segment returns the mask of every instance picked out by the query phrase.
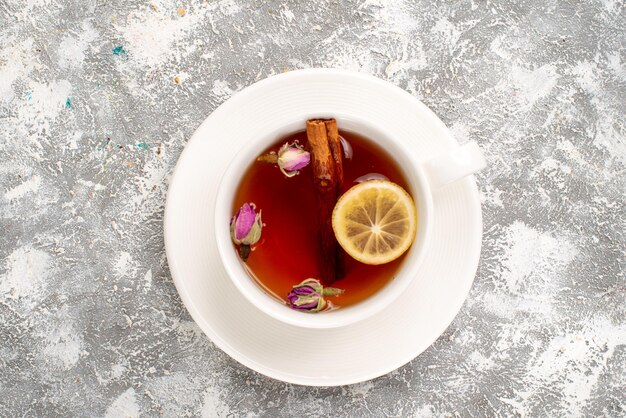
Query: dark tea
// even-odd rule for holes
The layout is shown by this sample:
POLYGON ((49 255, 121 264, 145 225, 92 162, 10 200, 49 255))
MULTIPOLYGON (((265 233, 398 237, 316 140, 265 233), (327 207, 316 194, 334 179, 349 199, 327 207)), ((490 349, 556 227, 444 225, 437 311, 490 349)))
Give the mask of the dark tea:
MULTIPOLYGON (((263 225, 261 237, 250 249, 245 265, 250 275, 269 293, 283 301, 295 285, 308 278, 321 279, 325 257, 320 255, 318 240, 319 203, 315 193, 315 182, 311 166, 303 167, 294 177, 287 177, 276 164, 255 161, 246 170, 239 185, 233 205, 233 214, 245 203, 251 203, 257 212, 261 211, 263 225)), ((343 182, 339 191, 340 195, 361 182, 374 179, 387 179, 407 190, 407 183, 401 170, 387 152, 370 140, 354 133, 340 130, 342 141, 343 167, 343 182)), ((385 264, 375 265, 364 264, 345 254, 342 276, 328 285, 345 290, 341 294, 328 298, 329 306, 333 308, 350 306, 363 301, 377 292, 395 277, 405 255, 385 264)), ((285 143, 296 143, 307 149, 307 131, 301 131, 280 139, 266 150, 259 150, 259 155, 275 152, 285 143)))

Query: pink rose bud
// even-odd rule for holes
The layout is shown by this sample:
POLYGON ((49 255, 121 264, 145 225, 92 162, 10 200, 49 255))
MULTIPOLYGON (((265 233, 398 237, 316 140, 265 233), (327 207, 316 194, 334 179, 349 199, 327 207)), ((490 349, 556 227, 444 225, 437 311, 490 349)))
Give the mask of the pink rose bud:
POLYGON ((230 221, 230 226, 231 238, 234 244, 239 245, 253 245, 258 242, 261 236, 262 228, 261 211, 257 214, 251 204, 245 203, 230 221))
POLYGON ((292 177, 296 175, 299 170, 307 166, 310 161, 310 153, 306 151, 299 145, 295 143, 292 144, 286 143, 279 149, 277 162, 280 169, 287 177, 292 177))
POLYGON ((321 311, 327 307, 327 303, 324 296, 335 296, 345 292, 341 289, 329 287, 323 287, 321 283, 317 280, 310 277, 299 284, 292 287, 292 289, 287 296, 287 300, 291 308, 297 310, 305 312, 313 313, 321 311))

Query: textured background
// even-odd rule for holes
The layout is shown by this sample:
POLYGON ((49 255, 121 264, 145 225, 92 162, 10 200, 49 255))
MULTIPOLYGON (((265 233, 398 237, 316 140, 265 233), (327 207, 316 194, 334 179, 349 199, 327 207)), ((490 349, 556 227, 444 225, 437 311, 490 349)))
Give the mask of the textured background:
POLYGON ((0 0, 0 416, 198 416, 479 416, 483 415, 618 416, 626 414, 626 111, 626 7, 621 0, 586 1, 531 0, 514 5, 479 0, 442 3, 427 1, 205 1, 0 0), (481 263, 471 294, 453 324, 431 348, 403 368, 378 379, 349 387, 312 389, 281 383, 247 370, 217 349, 190 319, 173 286, 163 249, 162 220, 168 178, 186 141, 203 119, 232 93, 256 81, 285 70, 321 66, 348 68, 379 76, 403 88, 432 108, 461 140, 477 139, 490 164, 478 177, 484 209, 484 244, 481 263))

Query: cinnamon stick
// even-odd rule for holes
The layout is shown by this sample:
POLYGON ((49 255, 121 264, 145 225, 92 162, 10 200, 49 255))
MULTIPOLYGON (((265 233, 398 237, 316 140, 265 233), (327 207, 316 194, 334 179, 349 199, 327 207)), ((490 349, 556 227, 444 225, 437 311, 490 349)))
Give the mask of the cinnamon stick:
POLYGON ((344 178, 343 167, 343 161, 341 141, 338 130, 336 120, 334 119, 324 121, 328 138, 329 147, 335 163, 335 169, 337 184, 337 199, 341 192, 344 178))
POLYGON ((332 213, 338 197, 340 184, 343 180, 343 169, 341 159, 341 144, 337 150, 337 142, 340 142, 335 120, 307 120, 307 131, 308 145, 311 155, 311 165, 317 192, 318 212, 318 232, 320 263, 320 278, 325 284, 329 284, 344 275, 344 267, 343 252, 336 239, 332 227, 332 213), (339 162, 336 161, 335 156, 339 156, 339 162))

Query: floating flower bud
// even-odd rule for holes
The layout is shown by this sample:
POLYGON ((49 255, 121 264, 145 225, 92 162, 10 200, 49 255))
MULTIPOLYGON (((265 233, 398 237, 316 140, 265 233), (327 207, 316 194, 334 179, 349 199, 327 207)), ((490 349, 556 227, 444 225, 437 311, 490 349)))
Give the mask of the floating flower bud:
POLYGON ((330 287, 324 288, 318 280, 310 278, 293 287, 287 297, 289 303, 291 308, 307 312, 318 312, 326 308, 327 303, 323 296, 333 296, 338 295, 344 292, 344 290, 330 287))
POLYGON ((354 182, 361 183, 368 181, 375 180, 384 180, 389 181, 389 178, 383 175, 383 174, 372 172, 361 176, 354 180, 354 182))
POLYGON ((342 148, 344 152, 344 156, 346 159, 351 160, 353 156, 353 150, 351 144, 344 138, 345 137, 339 136, 342 148))
POLYGON ((245 203, 233 217, 230 222, 230 226, 231 238, 234 244, 239 245, 253 245, 258 242, 261 236, 262 228, 261 211, 257 214, 251 204, 245 203))
POLYGON ((277 162, 280 169, 287 177, 292 177, 296 175, 299 170, 307 166, 310 161, 310 153, 306 151, 299 145, 295 143, 292 144, 286 143, 279 149, 277 162))

